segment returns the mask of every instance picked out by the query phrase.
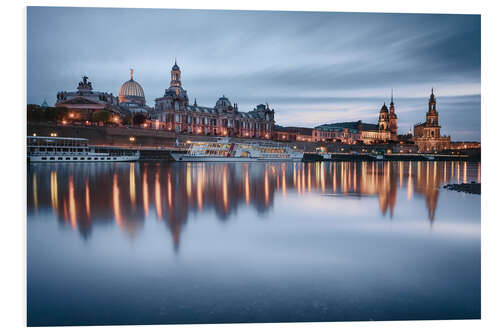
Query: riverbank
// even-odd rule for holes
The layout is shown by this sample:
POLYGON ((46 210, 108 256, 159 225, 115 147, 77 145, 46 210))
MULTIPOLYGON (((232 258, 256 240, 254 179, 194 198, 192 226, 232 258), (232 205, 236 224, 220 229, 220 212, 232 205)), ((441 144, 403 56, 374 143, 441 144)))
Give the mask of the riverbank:
POLYGON ((452 184, 448 184, 442 187, 446 189, 455 191, 468 193, 473 194, 481 194, 481 183, 480 183, 470 182, 472 183, 452 184))
MULTIPOLYGON (((172 160, 168 150, 173 150, 179 147, 185 148, 193 141, 216 141, 218 137, 208 136, 199 136, 192 134, 180 134, 168 131, 145 128, 111 127, 78 126, 30 122, 27 127, 28 135, 70 137, 84 138, 88 139, 90 145, 105 146, 115 146, 126 148, 137 149, 141 151, 141 159, 150 160, 172 160)), ((464 151, 450 151, 437 154, 421 154, 409 151, 417 148, 411 145, 394 143, 384 143, 371 145, 315 142, 293 141, 275 141, 281 145, 285 145, 305 152, 303 162, 332 161, 463 161, 479 162, 481 158, 480 150, 474 152, 464 151)), ((230 138, 234 142, 246 142, 256 139, 240 138, 230 138)))

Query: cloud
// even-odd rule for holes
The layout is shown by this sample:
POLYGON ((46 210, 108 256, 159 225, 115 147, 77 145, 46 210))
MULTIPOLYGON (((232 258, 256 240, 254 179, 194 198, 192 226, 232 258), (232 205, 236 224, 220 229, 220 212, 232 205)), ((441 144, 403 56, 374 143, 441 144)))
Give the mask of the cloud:
POLYGON ((480 93, 480 16, 471 15, 386 14, 306 12, 231 11, 29 7, 27 35, 28 47, 28 103, 40 103, 45 98, 53 104, 58 90, 74 90, 82 74, 88 74, 96 90, 117 93, 122 83, 127 80, 129 67, 135 68, 135 78, 144 88, 148 104, 153 105, 155 98, 162 96, 170 81, 170 71, 174 58, 178 59, 182 72, 182 81, 192 101, 196 97, 199 104, 211 106, 224 93, 244 111, 252 109, 257 103, 268 102, 276 109, 278 121, 287 124, 317 125, 325 119, 349 120, 359 118, 369 122, 374 119, 383 101, 389 99, 390 89, 394 88, 400 110, 399 122, 405 126, 416 119, 422 120, 430 87, 435 86, 439 97, 443 97, 443 126, 448 125, 451 132, 464 137, 480 139, 480 98, 469 98, 480 93), (462 116, 447 119, 447 103, 462 116))

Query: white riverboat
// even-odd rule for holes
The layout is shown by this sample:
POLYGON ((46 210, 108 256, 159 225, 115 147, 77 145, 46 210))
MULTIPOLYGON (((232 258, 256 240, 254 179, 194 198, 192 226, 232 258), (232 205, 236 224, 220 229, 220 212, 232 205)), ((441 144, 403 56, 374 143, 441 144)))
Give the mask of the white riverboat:
POLYGON ((27 136, 27 156, 29 162, 51 162, 55 163, 66 162, 109 162, 132 161, 137 161, 140 156, 140 152, 136 150, 123 149, 123 148, 91 146, 88 145, 88 139, 80 138, 58 137, 27 136))
POLYGON ((192 142, 186 152, 172 152, 171 155, 176 161, 189 162, 202 162, 221 161, 225 162, 232 161, 244 162, 261 161, 301 161, 303 157, 303 152, 294 149, 286 145, 280 144, 273 142, 229 142, 228 138, 219 139, 215 142, 192 142))

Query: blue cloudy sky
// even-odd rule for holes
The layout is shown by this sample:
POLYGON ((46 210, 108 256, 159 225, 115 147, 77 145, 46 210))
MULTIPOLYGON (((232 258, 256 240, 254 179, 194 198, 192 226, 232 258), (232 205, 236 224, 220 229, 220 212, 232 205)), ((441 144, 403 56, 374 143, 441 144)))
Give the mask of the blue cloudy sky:
POLYGON ((373 14, 365 13, 173 10, 161 9, 117 9, 29 7, 27 19, 27 102, 40 104, 45 97, 50 105, 55 103, 57 90, 74 90, 83 73, 88 75, 96 90, 117 94, 121 84, 129 78, 129 67, 135 68, 134 77, 144 88, 148 105, 154 106, 154 98, 162 96, 170 81, 170 70, 176 57, 182 71, 182 81, 192 103, 195 97, 199 105, 213 106, 220 95, 224 94, 239 105, 240 111, 250 111, 256 104, 267 102, 276 112, 276 120, 279 125, 314 126, 329 122, 362 120, 375 123, 382 103, 389 100, 393 88, 400 133, 405 133, 417 122, 424 120, 431 87, 435 89, 443 134, 451 135, 453 140, 480 140, 480 59, 480 15, 373 14))

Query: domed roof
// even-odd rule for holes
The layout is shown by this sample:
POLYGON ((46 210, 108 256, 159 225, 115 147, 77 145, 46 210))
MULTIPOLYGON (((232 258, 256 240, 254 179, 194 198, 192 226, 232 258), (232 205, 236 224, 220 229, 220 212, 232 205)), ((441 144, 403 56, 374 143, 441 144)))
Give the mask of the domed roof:
POLYGON ((385 101, 381 109, 381 112, 388 112, 388 109, 385 103, 385 101))
POLYGON ((178 67, 177 63, 175 59, 175 64, 173 65, 172 70, 180 70, 179 65, 178 67))
POLYGON ((140 97, 144 97, 144 93, 143 89, 140 84, 132 79, 130 80, 125 82, 121 87, 119 91, 119 97, 133 96, 140 97))
POLYGON ((131 79, 125 82, 121 87, 119 91, 119 97, 128 97, 126 96, 143 97, 144 99, 144 93, 143 89, 139 83, 133 80, 133 71, 131 68, 131 79))
POLYGON ((433 102, 435 101, 435 96, 433 90, 433 88, 432 88, 430 97, 430 101, 433 102))
POLYGON ((222 107, 222 108, 231 106, 231 103, 228 98, 223 95, 221 98, 220 97, 216 103, 215 107, 218 108, 222 107))

